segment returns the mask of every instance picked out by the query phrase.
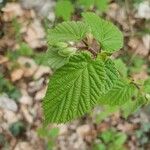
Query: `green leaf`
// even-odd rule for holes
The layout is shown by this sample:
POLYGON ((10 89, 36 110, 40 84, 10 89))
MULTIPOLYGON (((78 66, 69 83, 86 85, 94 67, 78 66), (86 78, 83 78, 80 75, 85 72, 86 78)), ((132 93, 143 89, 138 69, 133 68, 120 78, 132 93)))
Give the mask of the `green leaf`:
POLYGON ((55 12, 57 17, 61 17, 62 19, 66 21, 71 19, 71 16, 74 11, 74 8, 71 2, 67 0, 61 0, 56 3, 55 12))
POLYGON ((115 64, 113 63, 111 59, 107 59, 105 62, 105 69, 106 77, 105 75, 106 80, 103 81, 107 83, 104 83, 107 85, 106 92, 108 92, 113 86, 114 88, 114 86, 119 78, 120 78, 120 76, 117 69, 115 68, 115 64))
POLYGON ((131 61, 132 59, 132 64, 129 66, 129 70, 130 74, 134 74, 142 72, 141 71, 141 69, 144 64, 146 64, 145 60, 141 57, 139 56, 136 56, 132 57, 131 61))
POLYGON ((88 30, 89 29, 87 25, 82 22, 78 21, 78 22, 71 21, 69 22, 64 22, 56 26, 55 28, 48 31, 48 39, 49 43, 54 42, 60 42, 67 41, 65 42, 72 41, 79 41, 85 37, 88 30))
POLYGON ((44 138, 48 136, 48 131, 49 129, 42 127, 40 128, 38 128, 37 131, 38 136, 44 138))
POLYGON ((121 60, 123 59, 116 59, 115 61, 114 59, 115 66, 118 70, 122 77, 127 77, 127 74, 128 70, 126 64, 121 60))
POLYGON ((66 63, 68 62, 68 58, 67 56, 63 56, 59 54, 59 52, 60 48, 56 47, 49 47, 49 48, 46 53, 42 54, 40 54, 40 55, 36 57, 36 61, 40 64, 51 67, 51 68, 55 70, 56 69, 60 68, 61 67, 66 63))
POLYGON ((101 49, 107 52, 111 53, 120 49, 123 47, 123 36, 121 32, 115 25, 108 21, 106 21, 102 19, 94 13, 88 12, 90 13, 83 13, 84 20, 85 20, 90 27, 92 32, 92 33, 96 39, 100 42, 101 49))
POLYGON ((43 106, 45 119, 45 123, 47 124, 50 122, 60 123, 64 123, 71 120, 83 115, 84 114, 92 109, 97 103, 97 101, 100 95, 104 93, 108 90, 113 86, 113 82, 118 78, 118 74, 112 69, 108 67, 108 63, 110 65, 110 61, 106 62, 106 64, 103 63, 100 59, 94 60, 91 58, 91 54, 82 52, 71 57, 68 63, 62 67, 57 70, 50 80, 46 95, 43 102, 43 106))
POLYGON ((9 80, 5 79, 3 75, 0 73, 0 95, 2 93, 6 93, 9 97, 17 101, 18 101, 21 96, 21 93, 19 89, 13 85, 12 84, 9 80))
POLYGON ((76 48, 70 47, 66 47, 68 48, 63 48, 58 51, 58 55, 59 54, 62 56, 67 57, 72 55, 76 53, 75 52, 78 50, 76 48))
POLYGON ((116 83, 114 87, 104 95, 102 95, 99 101, 99 103, 110 105, 121 105, 125 103, 131 99, 133 92, 134 94, 135 87, 132 85, 123 80, 119 79, 115 81, 117 82, 116 83))
POLYGON ((144 81, 143 88, 143 90, 146 100, 145 104, 148 105, 150 102, 150 78, 148 78, 148 79, 144 81))
POLYGON ((108 7, 108 0, 95 0, 95 4, 98 9, 102 12, 106 11, 108 7))
POLYGON ((106 148, 105 144, 101 143, 96 144, 98 143, 95 144, 93 149, 96 150, 106 150, 106 148))
POLYGON ((105 130, 107 131, 102 132, 100 136, 101 138, 102 140, 103 138, 104 143, 107 144, 113 141, 114 137, 115 132, 114 134, 114 132, 110 130, 105 130))
POLYGON ((49 137, 54 138, 56 138, 58 136, 59 132, 59 128, 53 128, 51 129, 50 129, 48 133, 49 137))
POLYGON ((127 139, 127 135, 125 133, 119 132, 117 134, 116 132, 116 137, 114 141, 114 145, 115 147, 119 147, 119 148, 123 146, 123 145, 126 141, 127 139))
POLYGON ((143 97, 136 97, 136 99, 134 100, 131 99, 123 105, 121 107, 123 117, 127 118, 128 116, 136 112, 140 107, 146 103, 146 102, 143 97))
POLYGON ((20 45, 20 48, 18 50, 20 55, 27 56, 32 56, 33 55, 33 51, 26 43, 22 42, 20 45))
POLYGON ((144 82, 144 92, 150 94, 150 78, 148 79, 144 82))
POLYGON ((58 54, 59 49, 55 48, 50 47, 52 48, 48 49, 47 54, 46 52, 47 61, 48 59, 48 64, 51 68, 56 69, 60 68, 61 67, 66 63, 68 62, 68 57, 65 57, 58 54))
POLYGON ((82 6, 87 9, 88 9, 93 6, 94 6, 95 2, 95 0, 78 0, 78 4, 81 6, 82 6))

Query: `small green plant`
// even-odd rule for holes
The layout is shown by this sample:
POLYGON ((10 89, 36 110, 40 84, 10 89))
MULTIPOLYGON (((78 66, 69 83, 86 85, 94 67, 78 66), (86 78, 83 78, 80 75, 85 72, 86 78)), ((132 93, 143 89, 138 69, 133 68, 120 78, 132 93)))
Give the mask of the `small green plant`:
POLYGON ((9 128, 9 129, 13 136, 18 137, 24 134, 25 130, 26 130, 25 127, 24 123, 20 121, 19 121, 12 123, 9 128))
POLYGON ((97 10, 101 12, 101 13, 106 11, 108 7, 108 0, 78 0, 77 3, 78 5, 84 8, 84 10, 90 9, 95 7, 97 10))
POLYGON ((5 145, 6 141, 5 137, 3 133, 0 133, 0 148, 5 145))
POLYGON ((39 136, 40 137, 46 140, 46 149, 48 150, 52 150, 55 144, 56 139, 59 133, 59 129, 57 128, 48 129, 48 127, 41 127, 43 128, 39 128, 37 131, 37 132, 39 136))
POLYGON ((19 89, 18 89, 13 85, 8 81, 10 80, 5 79, 3 75, 0 73, 0 94, 5 93, 11 98, 15 100, 17 100, 21 97, 21 93, 19 89))
POLYGON ((71 18, 75 12, 84 12, 88 10, 94 10, 101 14, 107 10, 108 6, 108 0, 78 0, 74 1, 70 0, 58 0, 55 7, 55 13, 57 18, 61 18, 63 20, 68 21, 66 20, 71 20, 71 18))
POLYGON ((46 95, 43 102, 44 115, 45 119, 44 118, 45 124, 52 123, 64 123, 80 117, 86 113, 90 112, 94 106, 99 105, 103 106, 104 105, 114 107, 118 106, 118 108, 124 109, 125 104, 129 105, 130 108, 133 100, 136 104, 137 108, 140 100, 140 105, 141 107, 141 100, 143 106, 148 100, 149 91, 144 89, 144 84, 140 84, 136 83, 131 79, 126 77, 122 71, 118 71, 119 66, 115 65, 114 60, 110 57, 113 53, 119 50, 123 47, 123 36, 120 30, 112 23, 108 21, 102 19, 94 13, 89 12, 87 13, 83 13, 83 17, 82 21, 69 21, 58 24, 55 28, 48 31, 48 43, 49 47, 46 56, 50 60, 47 60, 50 66, 55 70, 53 75, 50 79, 46 95))
POLYGON ((100 141, 94 145, 94 150, 125 150, 124 144, 125 144, 127 137, 125 133, 119 132, 113 129, 113 128, 111 129, 110 129, 101 133, 98 138, 99 138, 100 141))
POLYGON ((140 145, 148 144, 150 139, 150 137, 148 136, 150 132, 150 126, 149 122, 142 122, 140 129, 135 132, 135 134, 139 142, 137 143, 140 145))
POLYGON ((66 21, 66 20, 70 20, 71 18, 72 13, 74 13, 74 7, 72 3, 68 0, 58 0, 57 4, 56 2, 55 13, 58 18, 61 18, 66 21))

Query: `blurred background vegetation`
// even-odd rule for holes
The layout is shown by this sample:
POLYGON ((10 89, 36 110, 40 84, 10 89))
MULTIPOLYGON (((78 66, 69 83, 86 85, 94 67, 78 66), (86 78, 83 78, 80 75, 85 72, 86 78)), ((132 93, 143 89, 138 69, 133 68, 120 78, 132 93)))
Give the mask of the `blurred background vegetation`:
POLYGON ((93 11, 105 19, 110 20, 120 28, 124 35, 124 47, 118 52, 113 55, 115 59, 115 64, 122 76, 131 78, 139 83, 146 81, 145 87, 148 94, 146 98, 150 98, 150 1, 146 0, 55 0, 0 0, 0 149, 5 150, 49 150, 54 149, 59 150, 150 150, 150 105, 140 108, 135 105, 128 104, 124 112, 120 111, 116 108, 102 108, 98 107, 91 113, 79 119, 63 125, 57 125, 53 124, 46 128, 42 126, 42 117, 41 102, 45 94, 48 81, 54 70, 51 63, 56 56, 47 57, 46 52, 48 45, 46 41, 48 37, 48 29, 63 21, 72 20, 81 20, 81 12, 89 11, 93 11))

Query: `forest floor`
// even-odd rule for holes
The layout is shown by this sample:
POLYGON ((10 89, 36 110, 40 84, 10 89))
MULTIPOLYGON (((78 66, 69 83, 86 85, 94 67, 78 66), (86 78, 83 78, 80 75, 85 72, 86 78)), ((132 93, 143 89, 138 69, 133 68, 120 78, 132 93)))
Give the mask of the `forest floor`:
MULTIPOLYGON (((39 63, 38 54, 45 52, 47 48, 46 39, 46 35, 43 18, 38 16, 35 9, 24 9, 20 3, 8 3, 1 8, 0 17, 0 97, 0 149, 5 150, 45 150, 47 146, 56 150, 106 150, 121 150, 125 149, 130 150, 150 150, 150 106, 144 107, 126 119, 122 117, 120 112, 117 112, 103 119, 103 116, 100 116, 101 108, 95 108, 92 113, 70 123, 58 125, 54 124, 51 125, 46 129, 42 127, 42 110, 41 103, 46 91, 49 78, 53 72, 49 67, 39 63), (102 137, 102 132, 105 138, 102 137), (118 148, 111 148, 116 146, 118 148)), ((131 9, 126 5, 122 5, 115 2, 110 2, 108 11, 104 14, 106 18, 114 22, 123 32, 125 39, 124 48, 113 57, 123 56, 126 60, 128 69, 132 72, 132 76, 135 80, 148 78, 150 74, 150 34, 146 29, 150 27, 149 25, 150 14, 146 13, 144 15, 144 7, 131 9)), ((51 11, 52 16, 54 15, 51 11)))

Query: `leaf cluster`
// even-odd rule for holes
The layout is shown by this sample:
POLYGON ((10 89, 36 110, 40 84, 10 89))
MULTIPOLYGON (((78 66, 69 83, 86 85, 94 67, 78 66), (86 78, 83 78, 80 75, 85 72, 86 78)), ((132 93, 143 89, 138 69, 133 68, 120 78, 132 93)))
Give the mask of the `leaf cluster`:
POLYGON ((45 57, 49 58, 49 66, 55 70, 54 75, 50 79, 46 95, 43 102, 44 115, 45 119, 44 118, 45 124, 52 123, 64 123, 81 116, 90 111, 97 105, 104 105, 112 107, 116 107, 120 108, 124 111, 127 107, 122 107, 124 106, 132 104, 131 106, 134 106, 132 110, 142 105, 147 101, 146 94, 147 91, 143 89, 143 86, 140 86, 127 77, 122 70, 122 65, 125 69, 125 65, 119 61, 116 64, 111 57, 113 53, 119 50, 123 47, 123 36, 120 30, 112 23, 108 21, 104 20, 95 14, 90 12, 86 12, 88 13, 83 13, 83 17, 82 21, 69 21, 58 24, 55 28, 48 31, 48 42, 49 48, 45 57), (98 50, 91 46, 96 43, 98 47, 98 50), (132 101, 136 99, 135 103, 132 101))

